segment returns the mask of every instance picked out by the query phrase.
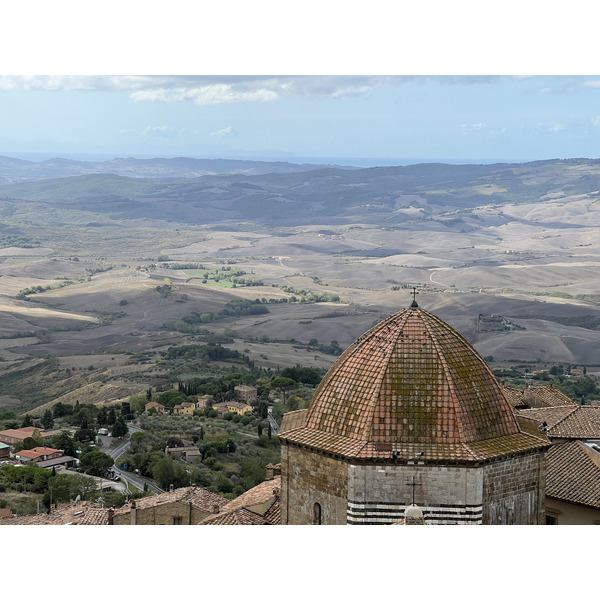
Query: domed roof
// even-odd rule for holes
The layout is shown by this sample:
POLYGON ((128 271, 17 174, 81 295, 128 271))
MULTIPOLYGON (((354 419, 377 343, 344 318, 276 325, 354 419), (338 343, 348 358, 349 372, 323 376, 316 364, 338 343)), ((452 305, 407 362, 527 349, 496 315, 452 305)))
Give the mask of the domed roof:
POLYGON ((421 509, 415 504, 410 504, 406 509, 403 516, 407 519, 423 519, 423 513, 421 509))
POLYGON ((490 369, 469 343, 446 323, 413 303, 411 307, 401 311, 371 329, 350 346, 334 364, 318 387, 308 410, 290 414, 283 423, 279 438, 329 452, 358 458, 389 457, 411 459, 423 451, 423 460, 477 461, 508 453, 528 451, 540 446, 540 440, 521 431, 510 404, 490 369))

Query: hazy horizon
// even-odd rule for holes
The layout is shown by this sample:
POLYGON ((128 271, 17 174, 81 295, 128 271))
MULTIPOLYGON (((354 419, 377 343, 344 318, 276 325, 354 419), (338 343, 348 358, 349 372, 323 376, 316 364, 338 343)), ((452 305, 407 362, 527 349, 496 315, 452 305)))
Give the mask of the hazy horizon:
MULTIPOLYGON (((0 150, 0 157, 14 158, 37 163, 58 158, 86 162, 106 162, 111 160, 132 158, 141 160, 185 158, 215 160, 244 160, 262 162, 285 162, 295 164, 306 164, 350 166, 364 168, 383 166, 405 166, 426 163, 440 163, 458 165, 479 164, 514 163, 533 162, 539 160, 551 160, 547 158, 542 159, 534 157, 524 158, 495 158, 491 159, 435 157, 431 158, 415 157, 393 157, 319 156, 298 156, 286 153, 272 154, 257 152, 245 154, 197 155, 171 154, 140 154, 136 153, 106 154, 91 153, 13 152, 0 150)), ((587 159, 592 157, 574 156, 568 158, 582 158, 587 159)))
POLYGON ((175 156, 326 163, 369 166, 425 162, 472 163, 512 162, 600 156, 600 77, 588 76, 534 76, 528 77, 485 75, 452 76, 350 75, 208 75, 137 75, 32 76, 0 75, 0 111, 5 117, 0 133, 0 154, 18 157, 100 156, 169 157, 175 156))

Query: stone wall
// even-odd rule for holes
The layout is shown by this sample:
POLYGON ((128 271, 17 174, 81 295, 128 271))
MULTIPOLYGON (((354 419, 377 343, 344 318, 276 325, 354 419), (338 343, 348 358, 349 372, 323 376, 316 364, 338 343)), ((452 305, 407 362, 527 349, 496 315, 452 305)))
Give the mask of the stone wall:
POLYGON ((315 524, 315 504, 320 505, 321 524, 346 524, 348 467, 347 463, 306 449, 283 444, 281 465, 282 473, 282 496, 281 500, 282 524, 315 524))
POLYGON ((503 461, 494 462, 484 466, 483 487, 483 524, 501 525, 514 524, 531 525, 545 523, 544 508, 545 486, 545 454, 536 453, 527 455, 519 456, 503 461))
POLYGON ((186 525, 193 524, 197 524, 212 513, 197 509, 188 503, 174 502, 166 503, 146 508, 135 508, 125 513, 119 514, 115 514, 113 521, 113 525, 171 525, 175 524, 175 519, 181 519, 181 524, 186 525))
POLYGON ((354 464, 291 445, 282 444, 282 524, 313 524, 315 502, 321 506, 321 524, 392 524, 403 518, 406 507, 412 503, 414 482, 414 502, 420 507, 428 524, 541 524, 545 522, 544 509, 545 481, 545 455, 538 453, 520 456, 478 466, 442 466, 422 464, 354 464))
POLYGON ((414 501, 421 509, 427 522, 433 524, 472 524, 481 522, 482 508, 482 485, 483 473, 481 468, 458 466, 412 465, 381 464, 383 465, 350 465, 349 470, 348 497, 348 524, 391 524, 403 518, 406 507, 412 503, 414 482, 414 501))

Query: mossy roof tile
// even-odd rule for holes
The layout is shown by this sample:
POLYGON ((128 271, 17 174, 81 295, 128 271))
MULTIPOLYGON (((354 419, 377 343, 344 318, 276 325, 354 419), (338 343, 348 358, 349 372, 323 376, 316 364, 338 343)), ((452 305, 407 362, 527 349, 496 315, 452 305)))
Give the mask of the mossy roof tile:
POLYGON ((307 411, 300 411, 284 420, 279 436, 283 440, 306 445, 325 452, 351 457, 378 458, 386 444, 403 454, 408 448, 428 448, 436 460, 478 460, 512 452, 520 452, 545 445, 541 440, 521 432, 511 405, 488 366, 466 340, 447 324, 427 311, 412 307, 398 313, 372 328, 346 350, 329 371, 319 386, 307 411), (483 443, 497 438, 505 441, 494 445, 483 443), (481 442, 482 454, 470 449, 481 442))

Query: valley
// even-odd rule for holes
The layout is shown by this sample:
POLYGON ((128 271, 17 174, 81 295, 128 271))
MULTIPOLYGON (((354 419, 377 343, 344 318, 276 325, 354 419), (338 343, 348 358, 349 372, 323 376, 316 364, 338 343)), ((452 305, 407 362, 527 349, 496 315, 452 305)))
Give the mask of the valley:
MULTIPOLYGON (((184 179, 129 177, 98 173, 0 186, 0 408, 37 412, 55 401, 115 401, 150 388, 167 389, 175 383, 172 367, 164 357, 170 346, 218 342, 245 355, 256 367, 273 370, 296 365, 328 368, 338 356, 322 351, 334 341, 343 349, 374 324, 410 304, 414 286, 419 306, 440 316, 470 341, 481 354, 499 363, 511 361, 600 366, 600 294, 597 275, 600 264, 600 162, 580 159, 508 165, 426 165, 362 169, 321 168, 294 173, 214 174, 184 179), (221 314, 233 302, 247 300, 266 309, 256 314, 221 314), (500 315, 518 327, 482 329, 478 315, 500 315)), ((199 373, 231 364, 198 365, 199 373)))

